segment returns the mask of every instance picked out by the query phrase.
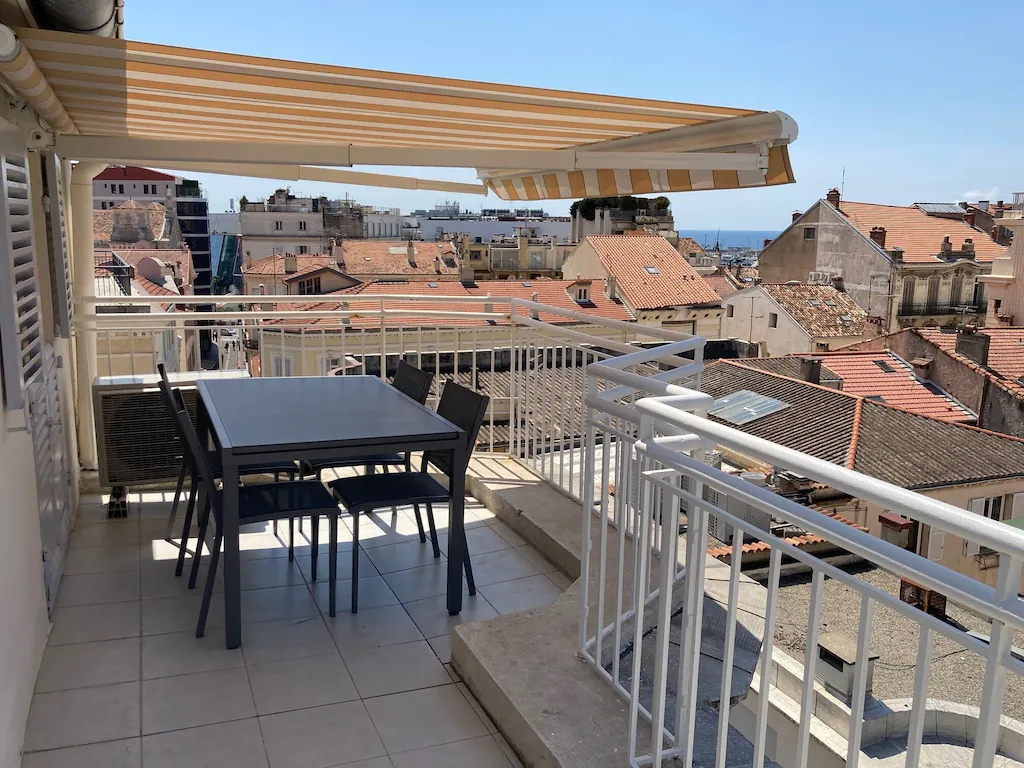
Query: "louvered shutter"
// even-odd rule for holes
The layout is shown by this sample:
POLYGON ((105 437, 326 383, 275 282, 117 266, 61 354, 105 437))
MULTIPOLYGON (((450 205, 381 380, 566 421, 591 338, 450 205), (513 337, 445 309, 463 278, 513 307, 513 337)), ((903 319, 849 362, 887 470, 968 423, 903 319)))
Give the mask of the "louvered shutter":
POLYGON ((929 538, 927 559, 934 561, 941 561, 943 553, 945 533, 934 528, 931 528, 929 538))
POLYGON ((44 169, 48 207, 49 259, 50 273, 53 296, 54 318, 58 335, 69 339, 73 309, 72 304, 72 286, 66 222, 66 202, 64 198, 63 173, 60 159, 52 152, 45 152, 44 157, 44 169))
POLYGON ((9 136, 0 140, 0 184, 2 191, 0 202, 0 247, 3 251, 0 279, 4 283, 0 288, 0 349, 2 353, 5 404, 8 410, 21 410, 25 402, 24 386, 35 379, 41 370, 43 341, 42 337, 31 223, 27 155, 24 147, 15 146, 9 136))

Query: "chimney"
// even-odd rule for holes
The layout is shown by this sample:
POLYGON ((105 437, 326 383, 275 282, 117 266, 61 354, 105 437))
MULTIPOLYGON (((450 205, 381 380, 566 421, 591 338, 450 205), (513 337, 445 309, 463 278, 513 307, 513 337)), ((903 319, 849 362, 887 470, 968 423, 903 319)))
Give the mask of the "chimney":
POLYGON ((840 204, 840 191, 836 188, 831 188, 828 192, 826 197, 827 202, 833 206, 838 208, 840 204))
POLYGON ((763 241, 763 248, 766 248, 774 241, 770 238, 765 238, 763 241))
POLYGON ((884 227, 876 226, 870 230, 870 238, 881 248, 885 249, 886 235, 886 230, 884 227))
MULTIPOLYGON (((531 309, 530 313, 532 320, 539 320, 539 312, 535 309, 531 309)), ((538 292, 533 292, 530 297, 531 302, 537 303, 538 299, 538 292)))
POLYGON ((975 226, 976 222, 977 211, 973 209, 967 212, 964 217, 964 221, 968 226, 973 227, 975 226))
POLYGON ((334 257, 337 268, 341 271, 344 271, 346 267, 343 241, 339 242, 332 237, 329 242, 329 248, 334 257))
POLYGON ((821 359, 814 357, 801 358, 800 365, 800 375, 802 380, 814 384, 820 384, 821 370, 821 359))
MULTIPOLYGON (((268 312, 274 310, 275 306, 274 304, 261 304, 261 309, 268 312)), ((260 296, 266 295, 266 289, 265 284, 259 284, 258 291, 260 296)))
POLYGON ((994 241, 999 242, 999 226, 993 226, 990 235, 994 241))
POLYGON ((845 286, 843 277, 838 275, 831 278, 833 287, 838 291, 845 293, 845 286))
POLYGON ((974 244, 972 238, 968 238, 964 240, 962 247, 960 251, 972 254, 974 253, 974 244))
POLYGON ((412 239, 409 239, 407 245, 406 254, 407 252, 407 259, 410 266, 416 267, 415 254, 415 248, 412 239))
POLYGON ((941 254, 950 254, 952 251, 952 246, 951 241, 948 235, 944 237, 944 238, 941 244, 941 254))
POLYGON ((284 257, 284 274, 293 274, 298 271, 297 256, 293 254, 286 254, 284 257))
POLYGON ((795 223, 803 214, 803 212, 796 210, 795 209, 792 213, 792 222, 795 223))
POLYGON ((440 256, 435 255, 433 262, 434 270, 436 274, 440 275, 442 271, 442 262, 440 256))
POLYGON ((986 200, 982 200, 978 202, 977 207, 983 210, 988 210, 989 202, 991 201, 986 200))
POLYGON ((990 339, 987 334, 979 333, 975 326, 965 326, 958 329, 956 341, 955 351, 983 367, 987 367, 990 339))
POLYGON ((617 300, 617 283, 616 278, 612 275, 608 275, 606 282, 606 294, 609 299, 613 300, 617 300))
POLYGON ((996 208, 1001 210, 1004 206, 1004 202, 1003 200, 999 200, 996 204, 996 208))
POLYGON ((913 359, 911 362, 915 375, 920 379, 925 381, 930 380, 930 369, 933 361, 932 358, 921 357, 913 359))

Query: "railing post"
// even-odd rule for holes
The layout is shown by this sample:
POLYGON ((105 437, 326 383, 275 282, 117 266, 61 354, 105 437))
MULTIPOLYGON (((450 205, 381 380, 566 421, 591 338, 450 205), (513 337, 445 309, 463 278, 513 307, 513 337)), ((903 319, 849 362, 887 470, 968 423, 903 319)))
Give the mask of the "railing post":
MULTIPOLYGON (((594 499, 594 451, 596 439, 596 430, 592 423, 595 418, 595 411, 585 403, 584 408, 585 449, 584 460, 584 470, 581 482, 582 513, 581 518, 582 531, 581 542, 581 606, 579 643, 581 649, 585 648, 587 639, 590 561, 592 548, 591 537, 591 522, 594 499)), ((597 395, 597 379, 587 375, 587 395, 597 395)), ((600 566, 603 577, 604 562, 600 566)), ((602 627, 598 627, 596 632, 600 633, 602 627)), ((600 659, 596 657, 596 661, 600 666, 600 659)))

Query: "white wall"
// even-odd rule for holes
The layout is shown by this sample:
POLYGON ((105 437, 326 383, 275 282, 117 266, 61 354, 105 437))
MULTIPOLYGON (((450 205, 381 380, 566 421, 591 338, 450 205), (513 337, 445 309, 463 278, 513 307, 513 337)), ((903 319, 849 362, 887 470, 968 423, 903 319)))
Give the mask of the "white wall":
POLYGON ((42 574, 40 527, 36 493, 32 443, 28 433, 9 423, 10 414, 4 413, 0 431, 0 497, 4 498, 0 511, 0 655, 0 766, 13 768, 20 764, 20 751, 36 676, 44 647, 48 626, 42 574))
POLYGON ((721 320, 721 331, 724 338, 738 338, 762 344, 762 355, 779 356, 793 353, 814 351, 812 340, 798 325, 757 287, 735 293, 723 300, 723 312, 721 320), (777 315, 777 327, 771 328, 769 323, 772 312, 777 315), (730 305, 733 315, 729 317, 730 305))
POLYGON ((447 234, 465 233, 470 236, 471 241, 480 236, 486 243, 494 236, 511 237, 515 232, 515 227, 526 223, 535 228, 539 236, 556 235, 562 243, 570 238, 571 230, 571 221, 494 221, 472 220, 431 219, 419 217, 420 234, 423 240, 436 240, 439 230, 447 234))
POLYGON ((307 254, 317 254, 323 251, 321 238, 319 236, 311 237, 294 236, 290 237, 264 237, 248 235, 242 235, 242 247, 245 263, 260 259, 277 254, 299 254, 301 250, 300 246, 305 246, 307 254))

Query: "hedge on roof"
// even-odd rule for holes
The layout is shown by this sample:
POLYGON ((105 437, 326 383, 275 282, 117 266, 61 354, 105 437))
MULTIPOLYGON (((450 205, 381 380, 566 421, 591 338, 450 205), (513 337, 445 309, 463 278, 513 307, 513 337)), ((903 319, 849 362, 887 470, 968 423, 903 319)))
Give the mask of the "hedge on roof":
POLYGON ((652 199, 632 196, 611 196, 605 197, 585 198, 574 202, 570 207, 570 215, 574 216, 578 210, 584 219, 592 222, 595 218, 597 208, 608 208, 628 211, 649 210, 660 211, 666 210, 671 206, 668 198, 664 196, 659 196, 652 199))

